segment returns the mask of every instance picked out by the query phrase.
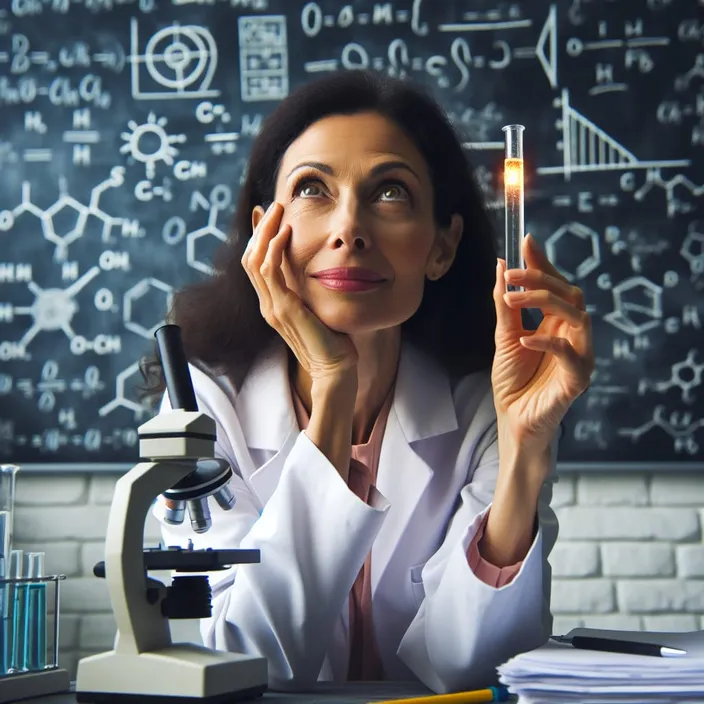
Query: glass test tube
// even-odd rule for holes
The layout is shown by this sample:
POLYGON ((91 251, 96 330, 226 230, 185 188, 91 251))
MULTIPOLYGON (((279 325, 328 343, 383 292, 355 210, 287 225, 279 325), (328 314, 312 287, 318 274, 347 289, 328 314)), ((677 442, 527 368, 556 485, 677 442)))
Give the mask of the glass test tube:
MULTIPOLYGON (((8 601, 7 597, 9 584, 2 583, 0 586, 0 676, 4 675, 8 673, 11 648, 9 647, 8 630, 10 626, 8 601)), ((8 577, 8 573, 7 562, 4 556, 0 554, 0 579, 4 579, 8 577)))
MULTIPOLYGON (((524 269, 522 250, 524 235, 524 179, 523 138, 524 126, 515 124, 503 127, 505 138, 504 183, 505 211, 505 256, 507 269, 524 269)), ((507 284, 507 291, 522 290, 520 286, 507 284)))
MULTIPOLYGON (((26 591, 25 617, 24 624, 24 639, 23 670, 34 671, 45 669, 47 662, 47 625, 46 582, 30 582, 23 585, 26 591)), ((44 552, 28 552, 27 557, 27 577, 34 578, 44 578, 44 552)))
MULTIPOLYGON (((22 666, 24 647, 24 631, 23 627, 24 617, 24 583, 12 583, 7 585, 7 601, 8 617, 6 633, 7 672, 18 672, 22 670, 22 666)), ((24 578, 23 565, 23 550, 12 550, 10 556, 9 578, 14 580, 24 578)))
MULTIPOLYGON (((16 477, 18 466, 11 464, 0 464, 0 580, 16 576, 12 573, 11 557, 16 477)), ((5 583, 0 585, 0 675, 4 675, 10 672, 12 661, 13 633, 13 601, 14 585, 5 583)))
POLYGON ((9 569, 9 561, 12 539, 12 531, 15 494, 16 474, 19 468, 15 465, 7 464, 0 464, 0 556, 5 557, 5 568, 9 569))

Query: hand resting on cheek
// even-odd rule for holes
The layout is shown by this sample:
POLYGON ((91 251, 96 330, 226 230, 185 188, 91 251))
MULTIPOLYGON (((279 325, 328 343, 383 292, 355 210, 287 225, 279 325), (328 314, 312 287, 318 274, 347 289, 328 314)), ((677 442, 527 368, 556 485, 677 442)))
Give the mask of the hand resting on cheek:
POLYGON ((320 321, 291 287, 293 276, 286 251, 292 235, 292 225, 282 223, 284 208, 281 204, 273 202, 257 225, 242 258, 242 264, 254 287, 259 299, 261 312, 267 323, 278 332, 292 351, 303 368, 314 382, 332 380, 356 373, 357 353, 350 337, 346 334, 333 331, 320 321))

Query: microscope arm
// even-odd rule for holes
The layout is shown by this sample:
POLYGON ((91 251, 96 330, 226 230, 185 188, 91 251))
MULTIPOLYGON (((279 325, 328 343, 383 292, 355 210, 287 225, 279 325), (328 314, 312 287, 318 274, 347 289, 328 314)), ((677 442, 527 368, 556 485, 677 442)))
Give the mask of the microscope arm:
POLYGON ((108 520, 105 554, 105 573, 117 627, 115 651, 134 654, 161 649, 171 644, 169 621, 162 615, 161 604, 166 595, 166 587, 157 581, 147 577, 144 562, 144 526, 154 498, 170 488, 194 469, 196 459, 173 461, 145 462, 138 464, 117 481, 108 520), (150 589, 149 594, 156 598, 148 598, 147 588, 155 584, 160 584, 159 595, 150 589))

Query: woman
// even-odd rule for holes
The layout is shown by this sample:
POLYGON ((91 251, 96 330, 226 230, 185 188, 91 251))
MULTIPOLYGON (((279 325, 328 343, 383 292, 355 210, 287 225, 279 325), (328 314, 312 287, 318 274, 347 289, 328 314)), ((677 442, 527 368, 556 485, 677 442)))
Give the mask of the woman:
POLYGON ((527 270, 509 271, 496 256, 491 225, 459 141, 436 103, 406 83, 364 72, 347 72, 305 86, 278 105, 253 145, 248 173, 240 194, 233 233, 211 278, 177 294, 170 320, 181 326, 200 409, 217 420, 217 454, 232 463, 237 504, 229 513, 213 507, 213 529, 198 537, 186 526, 163 525, 166 544, 185 544, 190 537, 197 548, 260 548, 262 562, 212 574, 213 615, 201 623, 206 646, 266 656, 272 688, 304 688, 318 679, 419 680, 438 692, 485 686, 496 679, 495 667, 512 655, 544 643, 550 631, 548 554, 557 536, 556 519, 548 507, 559 425, 570 404, 587 386, 593 363, 589 321, 580 289, 568 284, 529 237, 524 249, 527 270), (540 307, 545 317, 532 335, 521 327, 521 308, 540 307), (505 294, 507 280, 525 289, 505 294))

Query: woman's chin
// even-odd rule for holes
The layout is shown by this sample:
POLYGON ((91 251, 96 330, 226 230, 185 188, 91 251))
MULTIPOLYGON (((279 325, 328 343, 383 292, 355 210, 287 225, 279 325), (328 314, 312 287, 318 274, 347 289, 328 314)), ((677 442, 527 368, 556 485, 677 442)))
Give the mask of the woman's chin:
POLYGON ((306 300, 306 304, 324 325, 334 331, 350 335, 373 332, 399 326, 411 317, 417 310, 420 304, 420 299, 415 305, 408 305, 408 301, 404 301, 404 305, 386 305, 381 301, 362 303, 361 301, 339 302, 321 301, 317 300, 314 306, 306 300))
POLYGON ((403 319, 396 319, 396 316, 383 316, 378 314, 382 311, 367 311, 365 315, 360 312, 354 313, 346 311, 333 314, 319 314, 318 317, 324 325, 333 331, 350 335, 360 334, 374 332, 399 325, 403 322, 403 319))

